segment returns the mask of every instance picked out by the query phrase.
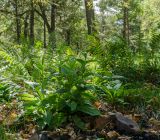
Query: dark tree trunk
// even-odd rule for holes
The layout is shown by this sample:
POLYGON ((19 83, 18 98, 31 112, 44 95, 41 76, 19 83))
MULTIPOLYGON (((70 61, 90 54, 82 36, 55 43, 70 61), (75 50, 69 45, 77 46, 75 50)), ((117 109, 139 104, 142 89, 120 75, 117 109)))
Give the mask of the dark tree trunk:
POLYGON ((66 39, 66 44, 69 46, 71 43, 71 33, 70 29, 67 29, 66 32, 65 41, 66 39))
POLYGON ((36 11, 42 18, 45 23, 45 24, 47 28, 47 29, 49 33, 51 29, 49 28, 51 28, 48 20, 47 17, 45 7, 44 9, 43 5, 39 4, 39 5, 41 12, 41 13, 37 11, 36 11))
POLYGON ((55 32, 55 28, 56 16, 56 5, 54 4, 52 4, 51 11, 51 32, 55 32))
POLYGON ((56 6, 57 5, 53 4, 51 6, 51 24, 49 32, 50 38, 49 36, 49 41, 52 48, 54 49, 56 46, 56 36, 55 32, 56 24, 56 6))
POLYGON ((46 24, 44 20, 44 48, 46 48, 47 47, 46 42, 46 24))
POLYGON ((17 39, 17 43, 20 43, 21 31, 21 26, 20 17, 18 11, 18 0, 15 0, 15 9, 16 23, 16 27, 17 39))
POLYGON ((28 21, 29 15, 27 13, 24 20, 24 38, 27 39, 28 35, 28 21))
POLYGON ((93 4, 93 0, 84 0, 85 2, 86 15, 87 25, 88 31, 88 35, 91 35, 93 33, 94 29, 94 24, 93 26, 94 18, 94 13, 93 4))
POLYGON ((46 15, 46 11, 42 4, 39 4, 39 5, 41 12, 40 14, 40 12, 36 10, 36 11, 43 19, 45 23, 45 25, 47 28, 49 35, 49 44, 52 48, 53 50, 56 46, 56 36, 55 31, 56 33, 55 29, 56 31, 56 10, 57 8, 55 4, 53 3, 51 6, 51 16, 50 18, 51 20, 49 24, 49 20, 48 20, 46 15))
POLYGON ((138 37, 139 35, 138 40, 138 42, 139 46, 138 44, 139 48, 142 48, 142 39, 141 26, 141 21, 139 20, 138 24, 139 24, 138 28, 139 27, 138 37))
POLYGON ((32 0, 31 4, 30 17, 30 41, 31 45, 34 45, 34 5, 32 0))
POLYGON ((104 40, 105 36, 104 37, 105 29, 105 24, 106 26, 105 17, 105 12, 103 10, 102 12, 101 15, 102 13, 101 18, 101 26, 100 30, 102 34, 101 36, 101 40, 104 40))
MULTIPOLYGON (((124 12, 123 19, 123 36, 128 46, 129 46, 129 42, 130 44, 129 39, 129 10, 127 6, 124 6, 123 11, 124 12)), ((128 1, 129 0, 124 0, 124 3, 127 3, 128 1)))

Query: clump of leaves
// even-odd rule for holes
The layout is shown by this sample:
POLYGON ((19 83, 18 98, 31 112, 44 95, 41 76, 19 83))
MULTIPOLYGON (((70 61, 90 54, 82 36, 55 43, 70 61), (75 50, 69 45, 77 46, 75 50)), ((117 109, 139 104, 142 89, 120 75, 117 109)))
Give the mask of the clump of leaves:
POLYGON ((10 98, 9 92, 7 88, 8 87, 1 84, 0 85, 0 100, 1 98, 0 102, 4 101, 8 101, 10 98))
POLYGON ((0 126, 0 139, 3 140, 9 140, 6 134, 6 132, 3 126, 1 124, 0 126))
MULTIPOLYGON (((51 92, 48 87, 36 82, 26 81, 25 83, 25 87, 29 86, 27 93, 19 94, 19 99, 24 102, 24 106, 25 114, 29 116, 33 116, 33 117, 38 123, 41 128, 48 126, 51 128, 59 127, 62 123, 66 122, 70 117, 72 122, 73 120, 77 126, 84 129, 84 124, 78 116, 77 114, 80 112, 87 115, 96 116, 100 115, 99 111, 93 104, 97 99, 94 88, 93 89, 94 85, 90 85, 92 84, 87 82, 93 80, 93 74, 91 70, 89 70, 89 65, 95 61, 91 59, 87 59, 87 53, 80 56, 76 56, 72 50, 67 48, 63 53, 59 52, 55 54, 53 64, 48 69, 49 77, 47 77, 50 85, 49 87, 53 87, 51 92)), ((43 79, 46 79, 45 75, 43 75, 43 79)), ((42 66, 38 69, 43 68, 42 66)))

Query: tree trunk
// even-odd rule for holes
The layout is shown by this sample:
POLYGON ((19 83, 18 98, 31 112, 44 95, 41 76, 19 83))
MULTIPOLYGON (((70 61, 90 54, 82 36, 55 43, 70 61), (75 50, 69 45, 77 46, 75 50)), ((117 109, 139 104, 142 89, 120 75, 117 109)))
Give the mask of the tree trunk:
POLYGON ((44 48, 46 48, 47 47, 46 42, 46 24, 44 20, 44 48))
POLYGON ((49 32, 49 42, 51 46, 53 49, 56 48, 56 36, 55 32, 56 24, 56 6, 57 5, 53 4, 51 6, 51 24, 49 32))
POLYGON ((47 28, 47 29, 49 33, 51 29, 49 28, 51 28, 49 22, 47 18, 46 11, 42 4, 39 4, 39 8, 40 6, 41 13, 37 11, 36 11, 42 18, 45 23, 45 24, 47 28))
POLYGON ((51 4, 51 13, 50 20, 51 20, 49 24, 49 20, 47 18, 46 11, 42 4, 39 4, 39 5, 41 12, 40 14, 40 12, 36 10, 37 13, 43 18, 45 26, 46 26, 49 34, 49 45, 50 45, 52 49, 56 48, 56 33, 55 35, 56 29, 56 8, 57 8, 55 4, 53 4, 55 3, 51 4))
POLYGON ((71 33, 70 29, 68 29, 66 30, 65 41, 68 46, 71 44, 71 33))
POLYGON ((130 44, 129 39, 129 10, 127 5, 126 5, 128 2, 128 0, 124 0, 125 5, 124 6, 123 10, 124 14, 123 19, 123 36, 128 46, 129 46, 129 42, 130 44))
POLYGON ((30 17, 30 44, 33 45, 34 45, 34 5, 32 0, 31 4, 30 17))
POLYGON ((28 21, 29 15, 27 13, 24 20, 24 38, 27 39, 28 35, 28 21))
POLYGON ((20 43, 21 29, 20 17, 18 11, 18 0, 15 0, 15 9, 16 23, 16 27, 17 39, 17 43, 20 43))
POLYGON ((85 4, 86 14, 87 25, 88 31, 88 35, 91 35, 93 33, 94 29, 93 25, 94 19, 94 13, 93 4, 93 0, 85 0, 85 4))
POLYGON ((55 33, 56 25, 56 8, 57 8, 55 4, 53 3, 51 6, 51 14, 50 18, 51 20, 49 24, 49 20, 47 18, 46 11, 42 4, 39 4, 39 5, 41 12, 40 14, 40 12, 36 10, 37 13, 43 18, 45 26, 46 26, 49 34, 49 45, 50 45, 52 49, 56 48, 56 37, 55 33))

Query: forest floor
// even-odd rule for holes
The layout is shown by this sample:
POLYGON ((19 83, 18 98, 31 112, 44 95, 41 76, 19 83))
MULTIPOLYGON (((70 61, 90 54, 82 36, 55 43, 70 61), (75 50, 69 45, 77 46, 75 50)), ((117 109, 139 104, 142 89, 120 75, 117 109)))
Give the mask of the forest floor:
POLYGON ((117 105, 107 104, 102 101, 95 102, 95 106, 102 112, 102 115, 97 117, 86 116, 81 114, 79 116, 85 123, 86 128, 83 130, 78 129, 73 123, 69 122, 62 127, 58 129, 53 130, 37 131, 37 127, 33 120, 32 121, 28 119, 28 121, 20 122, 17 118, 22 112, 18 108, 18 104, 17 100, 13 100, 9 103, 3 104, 0 105, 0 124, 5 124, 5 127, 0 127, 1 140, 160 140, 160 122, 156 116, 154 111, 151 105, 147 105, 141 113, 138 106, 131 108, 127 107, 129 106, 120 107, 117 105))

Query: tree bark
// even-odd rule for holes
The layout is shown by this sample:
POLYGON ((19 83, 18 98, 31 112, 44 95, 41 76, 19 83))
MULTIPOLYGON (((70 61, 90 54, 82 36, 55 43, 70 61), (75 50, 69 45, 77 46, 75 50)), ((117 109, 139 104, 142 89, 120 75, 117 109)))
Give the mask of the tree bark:
POLYGON ((17 43, 20 43, 21 31, 21 25, 20 18, 18 10, 18 0, 15 0, 15 9, 16 23, 16 27, 17 39, 17 43))
POLYGON ((49 22, 47 18, 46 11, 42 5, 40 3, 39 5, 41 12, 41 13, 35 9, 38 14, 42 17, 43 21, 44 21, 47 28, 48 32, 52 29, 49 28, 51 28, 49 22))
POLYGON ((49 44, 52 48, 52 49, 56 48, 56 33, 55 35, 56 31, 56 10, 57 8, 55 4, 53 4, 55 3, 51 4, 51 8, 50 23, 49 20, 47 18, 46 11, 42 4, 39 4, 39 5, 41 12, 39 12, 39 11, 35 9, 36 12, 41 16, 44 21, 48 31, 49 35, 49 44))
POLYGON ((94 21, 94 13, 93 4, 93 0, 84 0, 85 2, 86 17, 87 22, 88 34, 89 35, 91 35, 93 33, 94 29, 93 23, 94 21))
POLYGON ((31 4, 30 17, 30 44, 33 45, 34 45, 34 5, 32 0, 31 4))
POLYGON ((125 5, 128 3, 128 0, 124 0, 124 4, 123 13, 124 14, 123 17, 123 36, 128 46, 129 46, 130 41, 129 34, 129 11, 128 6, 125 5))
POLYGON ((27 39, 28 35, 28 21, 29 15, 27 13, 24 20, 24 38, 27 39))
POLYGON ((47 18, 46 13, 44 8, 40 3, 39 5, 41 12, 40 14, 40 12, 36 10, 36 11, 43 19, 47 28, 49 35, 49 44, 53 49, 56 48, 56 37, 55 33, 56 25, 56 8, 57 8, 55 4, 53 3, 51 6, 51 14, 50 18, 51 20, 49 24, 49 20, 47 18))
POLYGON ((68 46, 71 44, 71 30, 70 29, 66 29, 65 33, 66 31, 65 36, 65 41, 68 46))
POLYGON ((51 24, 49 32, 49 42, 51 46, 53 49, 56 48, 56 36, 55 32, 56 26, 56 6, 57 5, 53 4, 51 6, 51 24))
POLYGON ((44 20, 44 48, 48 47, 47 46, 46 39, 46 24, 44 20))

